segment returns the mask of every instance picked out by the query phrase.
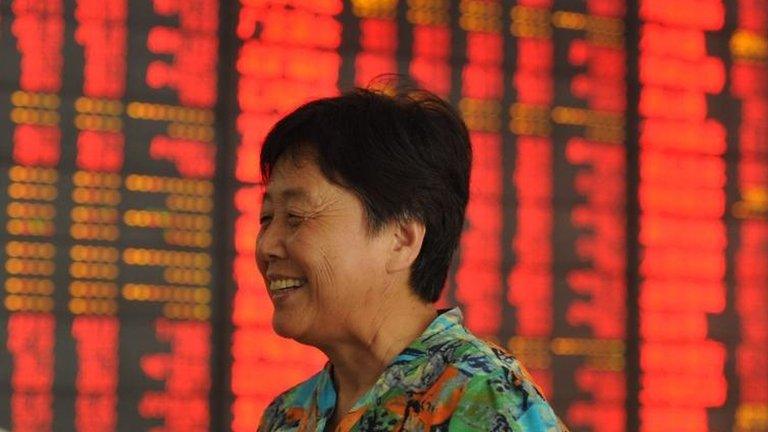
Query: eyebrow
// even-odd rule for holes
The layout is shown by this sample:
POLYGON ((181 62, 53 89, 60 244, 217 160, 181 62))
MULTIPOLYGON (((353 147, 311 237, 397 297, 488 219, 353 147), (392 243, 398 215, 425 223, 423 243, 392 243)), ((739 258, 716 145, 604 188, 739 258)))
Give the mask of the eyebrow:
MULTIPOLYGON (((278 195, 281 199, 286 200, 298 199, 299 200, 308 200, 309 195, 304 189, 300 188, 289 188, 280 192, 278 195)), ((272 201, 272 195, 268 192, 265 191, 262 196, 262 201, 272 201)))

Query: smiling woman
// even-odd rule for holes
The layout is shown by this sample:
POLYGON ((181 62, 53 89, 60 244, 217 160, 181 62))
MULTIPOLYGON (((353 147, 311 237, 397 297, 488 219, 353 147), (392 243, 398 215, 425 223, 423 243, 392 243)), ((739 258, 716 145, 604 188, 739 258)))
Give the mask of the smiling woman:
POLYGON ((501 349, 479 340, 463 327, 460 309, 438 311, 435 307, 461 234, 468 197, 471 153, 467 129, 454 109, 437 97, 422 91, 399 92, 395 96, 359 89, 341 96, 309 102, 278 122, 266 138, 260 158, 265 187, 256 259, 275 308, 273 327, 278 334, 321 349, 330 360, 316 375, 281 394, 265 412, 259 431, 508 430, 552 431, 565 430, 518 361, 501 349))
MULTIPOLYGON (((354 193, 328 181, 315 162, 317 154, 311 147, 304 145, 297 154, 279 160, 272 173, 264 199, 261 231, 257 245, 259 268, 266 279, 275 308, 273 327, 278 334, 295 339, 303 343, 319 346, 365 334, 353 335, 348 333, 365 322, 379 317, 370 312, 373 305, 383 306, 388 287, 382 287, 382 281, 394 285, 406 284, 407 280, 398 281, 387 272, 388 261, 405 261, 388 250, 396 246, 390 244, 394 238, 381 235, 369 235, 363 205, 354 193)), ((400 253, 416 255, 419 250, 405 244, 400 253)), ((392 296, 388 301, 400 301, 400 295, 392 296)), ((401 278, 408 275, 404 272, 398 272, 401 278)), ((326 349, 333 349, 333 343, 326 349)))

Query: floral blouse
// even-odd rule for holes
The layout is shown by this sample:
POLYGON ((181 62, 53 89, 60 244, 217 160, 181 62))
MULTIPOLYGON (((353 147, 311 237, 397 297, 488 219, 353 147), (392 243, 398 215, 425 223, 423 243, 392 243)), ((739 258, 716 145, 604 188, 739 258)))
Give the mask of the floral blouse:
MULTIPOLYGON (((371 389, 364 394, 342 418, 336 431, 567 431, 555 414, 520 363, 503 349, 480 340, 463 327, 461 311, 457 308, 453 308, 438 315, 421 336, 394 359, 371 389)), ((258 432, 285 431, 322 432, 332 417, 336 401, 330 362, 320 372, 277 397, 266 410, 262 419, 258 432)))

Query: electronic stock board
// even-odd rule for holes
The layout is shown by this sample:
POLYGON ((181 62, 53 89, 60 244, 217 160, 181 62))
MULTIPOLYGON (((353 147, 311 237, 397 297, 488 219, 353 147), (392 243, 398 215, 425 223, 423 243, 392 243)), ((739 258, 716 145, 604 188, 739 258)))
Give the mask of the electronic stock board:
POLYGON ((258 155, 261 141, 272 123, 302 102, 366 84, 382 72, 407 75, 458 107, 470 128, 475 160, 466 228, 440 305, 461 305, 469 329, 509 348, 525 363, 565 422, 575 431, 756 430, 768 428, 768 180, 768 3, 764 0, 569 0, 353 0, 220 2, 213 0, 7 0, 0 2, 0 230, 3 257, 0 335, 0 427, 18 431, 205 430, 254 430, 264 407, 276 394, 315 372, 325 360, 317 351, 278 338, 271 331, 271 305, 253 260, 261 194, 258 155))

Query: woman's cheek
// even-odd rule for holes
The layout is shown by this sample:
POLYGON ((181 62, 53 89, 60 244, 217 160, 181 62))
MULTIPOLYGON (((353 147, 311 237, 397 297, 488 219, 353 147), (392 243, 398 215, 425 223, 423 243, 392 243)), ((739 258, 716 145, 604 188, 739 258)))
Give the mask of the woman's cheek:
POLYGON ((333 260, 330 259, 326 253, 321 252, 314 263, 312 271, 314 272, 321 286, 331 287, 335 284, 334 270, 335 268, 333 260))

